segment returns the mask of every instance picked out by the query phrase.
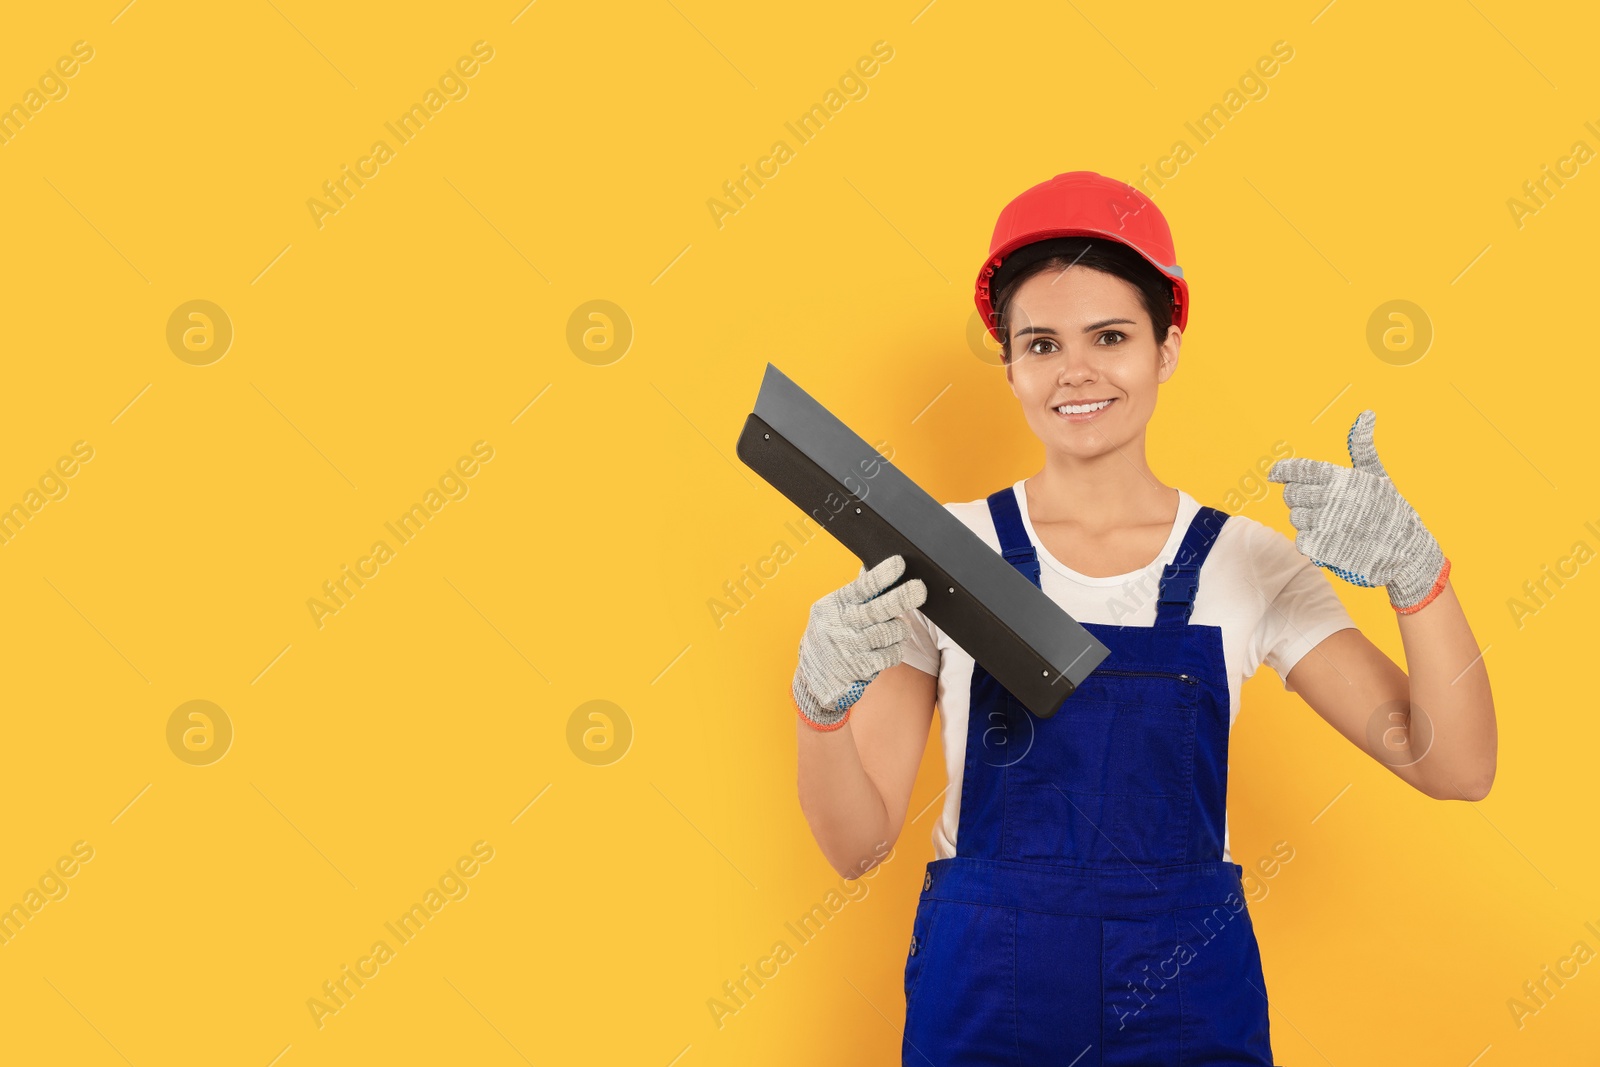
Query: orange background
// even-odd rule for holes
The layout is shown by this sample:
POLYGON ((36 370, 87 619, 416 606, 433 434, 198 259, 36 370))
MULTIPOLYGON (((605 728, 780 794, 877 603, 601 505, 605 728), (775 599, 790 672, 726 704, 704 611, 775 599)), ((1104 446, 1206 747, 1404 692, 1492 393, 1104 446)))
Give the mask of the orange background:
MULTIPOLYGON (((1154 198, 1171 222, 1194 301, 1182 362, 1150 428, 1150 462, 1164 481, 1293 535, 1278 491, 1259 478, 1279 448, 1340 462, 1349 421, 1370 406, 1384 463, 1454 560, 1453 581, 1486 654, 1500 717, 1499 778, 1482 803, 1429 801, 1341 738, 1266 671, 1250 682, 1232 741, 1231 841, 1240 864, 1294 850, 1254 898, 1280 1064, 1572 1064, 1596 1046, 1600 977, 1585 965, 1520 1026, 1507 1003, 1582 943, 1599 950, 1600 867, 1591 848, 1597 728, 1588 674, 1600 581, 1589 573, 1600 515, 1588 440, 1598 374, 1585 346, 1597 213, 1593 13, 1516 4, 1124 6, 833 3, 767 10, 733 3, 340 5, 106 2, 13 11, 0 42, 0 101, 25 108, 0 142, 6 222, 0 505, 27 509, 0 549, 7 678, 0 901, 28 909, 0 948, 1 1060, 91 1063, 886 1063, 898 1056, 906 944, 944 774, 933 740, 893 859, 848 887, 825 864, 797 807, 790 679, 809 604, 857 574, 858 560, 825 535, 805 544, 733 615, 715 609, 725 585, 771 553, 799 512, 733 457, 765 363, 776 363, 941 501, 972 500, 1039 468, 1042 454, 975 330, 971 286, 1000 207, 1021 189, 1071 168, 1136 180, 1168 161, 1154 198), (782 939, 794 952, 775 977, 720 1027, 708 1003, 782 939), (709 204, 781 139, 792 151, 731 215, 709 204), (1582 542, 1587 550, 1537 611, 1517 618, 1511 601, 1582 542), (348 966, 370 976, 335 1012, 309 1006, 348 966), (803 144, 785 127, 837 89, 827 125, 803 144), (1370 339, 1393 300, 1410 301, 1410 338, 1370 339), (803 946, 785 925, 831 901, 838 912, 803 946), (1522 188, 1566 159, 1567 179, 1538 202, 1522 188), (387 929, 416 904, 429 920, 405 942, 387 929), (403 141, 387 129, 416 103, 427 119, 403 141), (387 529, 416 504, 427 520, 403 541, 387 529), (1216 104, 1227 118, 1203 143, 1189 128, 1216 104), (337 612, 307 607, 346 580, 337 612)), ((1335 583, 1364 632, 1401 661, 1398 630, 1382 594, 1335 583)))

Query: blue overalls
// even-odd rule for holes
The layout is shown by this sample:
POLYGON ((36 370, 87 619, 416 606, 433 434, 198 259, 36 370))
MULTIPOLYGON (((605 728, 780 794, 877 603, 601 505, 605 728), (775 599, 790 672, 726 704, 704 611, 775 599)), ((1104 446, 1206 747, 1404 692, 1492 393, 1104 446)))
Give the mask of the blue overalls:
MULTIPOLYGON (((1192 1067, 1196 1065, 1272 1065, 1265 979, 1237 864, 1223 861, 1230 694, 1220 627, 1189 623, 1202 565, 1228 514, 1202 505, 1161 579, 1156 622, 1150 628, 1084 624, 1111 652, 1050 719, 1036 719, 978 664, 973 672, 956 856, 928 863, 905 969, 907 1012, 901 1061, 908 1067, 985 1064, 1013 1067, 1192 1067)), ((1023 525, 1014 488, 987 498, 1005 558, 1038 586, 1040 563, 1023 525)))

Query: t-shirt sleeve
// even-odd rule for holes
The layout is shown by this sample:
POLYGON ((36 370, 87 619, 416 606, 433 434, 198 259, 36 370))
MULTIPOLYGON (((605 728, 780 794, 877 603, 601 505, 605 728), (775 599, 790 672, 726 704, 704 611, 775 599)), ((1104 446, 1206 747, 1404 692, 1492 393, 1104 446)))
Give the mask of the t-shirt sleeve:
POLYGON ((1257 524, 1258 545, 1252 556, 1256 587, 1268 600, 1251 642, 1252 663, 1264 663, 1277 673, 1287 691, 1287 677, 1297 663, 1325 638, 1342 629, 1356 626, 1325 573, 1297 549, 1293 541, 1276 529, 1257 524))
POLYGON ((939 673, 941 657, 933 632, 933 625, 919 609, 912 608, 900 617, 907 627, 907 636, 902 643, 902 662, 936 677, 939 673))

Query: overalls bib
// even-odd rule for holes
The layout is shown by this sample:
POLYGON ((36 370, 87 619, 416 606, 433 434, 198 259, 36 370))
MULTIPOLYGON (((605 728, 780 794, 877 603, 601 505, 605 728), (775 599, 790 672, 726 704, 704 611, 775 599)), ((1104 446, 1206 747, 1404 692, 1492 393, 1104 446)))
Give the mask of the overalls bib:
MULTIPOLYGON (((907 1012, 901 1062, 922 1067, 981 1064, 1014 1067, 1272 1066, 1265 980, 1237 864, 1222 861, 1231 698, 1220 627, 1189 623, 1201 568, 1228 513, 1202 505, 1161 579, 1156 623, 1149 627, 1084 624, 1111 653, 1049 720, 1034 717, 979 665, 974 664, 957 837, 959 855, 928 863, 905 969, 907 1012)), ((1040 563, 1023 525, 1015 490, 1009 487, 988 497, 1004 557, 1038 586, 1040 563)))

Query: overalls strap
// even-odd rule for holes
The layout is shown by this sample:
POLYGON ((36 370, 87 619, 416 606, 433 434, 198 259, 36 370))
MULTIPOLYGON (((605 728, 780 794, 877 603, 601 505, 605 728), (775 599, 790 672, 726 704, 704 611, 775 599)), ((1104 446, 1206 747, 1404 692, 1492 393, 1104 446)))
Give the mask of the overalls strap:
POLYGON ((1155 626, 1186 626, 1192 613, 1199 582, 1199 572, 1223 525, 1229 517, 1228 513, 1202 505, 1192 520, 1173 561, 1164 568, 1160 584, 1155 626))
POLYGON ((995 524, 1003 557, 1036 586, 1041 586, 1040 563, 1035 550, 1026 532, 1013 486, 992 493, 987 499, 990 511, 995 524))

